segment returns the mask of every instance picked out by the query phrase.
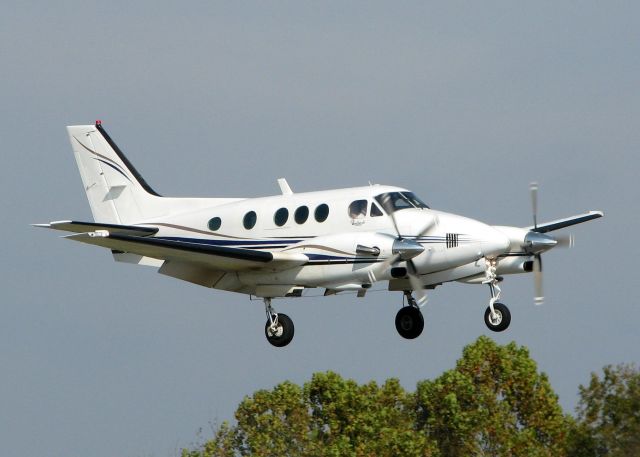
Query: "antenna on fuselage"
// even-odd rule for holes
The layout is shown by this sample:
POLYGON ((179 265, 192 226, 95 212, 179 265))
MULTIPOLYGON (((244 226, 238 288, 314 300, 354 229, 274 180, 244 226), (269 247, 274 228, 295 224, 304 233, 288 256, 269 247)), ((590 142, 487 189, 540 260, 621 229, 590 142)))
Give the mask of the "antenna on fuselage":
POLYGON ((278 177, 277 182, 280 188, 282 195, 293 195, 293 192, 286 179, 284 178, 279 178, 278 177))

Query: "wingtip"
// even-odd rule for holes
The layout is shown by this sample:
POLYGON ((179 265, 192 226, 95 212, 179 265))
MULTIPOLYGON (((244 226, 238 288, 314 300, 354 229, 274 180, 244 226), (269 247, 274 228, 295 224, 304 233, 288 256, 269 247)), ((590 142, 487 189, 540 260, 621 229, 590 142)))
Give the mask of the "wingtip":
POLYGON ((33 223, 29 225, 33 227, 44 228, 50 228, 51 226, 51 224, 49 223, 33 223))

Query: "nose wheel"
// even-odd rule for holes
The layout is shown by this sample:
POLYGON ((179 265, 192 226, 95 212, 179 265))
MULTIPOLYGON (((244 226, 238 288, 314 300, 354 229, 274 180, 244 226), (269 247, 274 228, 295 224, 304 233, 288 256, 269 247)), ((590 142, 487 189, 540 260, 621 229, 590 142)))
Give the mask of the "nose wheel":
POLYGON ((485 323, 489 329, 495 332, 501 332, 507 329, 510 323, 511 319, 511 315, 509 310, 504 304, 495 302, 493 305, 493 313, 491 307, 487 307, 484 314, 484 319, 485 323))
POLYGON ((398 332, 403 338, 410 339, 415 339, 421 334, 424 328, 424 318, 415 300, 411 295, 410 292, 404 292, 408 299, 409 305, 401 308, 398 312, 395 319, 395 325, 398 332))

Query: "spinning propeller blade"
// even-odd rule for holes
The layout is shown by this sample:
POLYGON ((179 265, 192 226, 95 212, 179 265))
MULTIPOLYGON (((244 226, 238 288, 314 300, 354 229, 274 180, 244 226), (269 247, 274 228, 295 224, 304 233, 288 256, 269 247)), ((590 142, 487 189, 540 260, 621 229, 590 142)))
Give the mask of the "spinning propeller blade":
POLYGON ((424 289, 424 285, 420 280, 416 269, 414 264, 412 260, 407 261, 408 271, 408 277, 415 296, 416 301, 420 306, 426 303, 427 299, 427 295, 424 289))
MULTIPOLYGON (((537 252, 534 256, 533 266, 534 280, 534 303, 537 305, 542 305, 544 301, 542 267, 541 253, 537 252)), ((537 182, 530 182, 530 190, 534 228, 534 232, 537 228, 538 197, 538 191, 539 187, 537 182)))
MULTIPOLYGON (((380 266, 384 270, 402 260, 406 260, 407 268, 407 275, 415 296, 416 301, 420 306, 427 302, 427 295, 424 289, 424 285, 420 279, 413 261, 401 252, 400 252, 385 260, 380 266)), ((404 241, 399 229, 395 215, 395 209, 390 201, 388 194, 381 203, 383 207, 390 217, 397 235, 397 241, 404 241)), ((415 244, 418 245, 417 239, 421 237, 426 233, 434 226, 438 224, 439 220, 437 216, 434 216, 433 220, 428 223, 416 236, 415 244)), ((419 251, 417 254, 413 253, 410 255, 414 256, 419 255, 419 251)))
MULTIPOLYGON (((535 252, 533 263, 534 283, 534 303, 537 305, 542 305, 544 301, 542 267, 541 252, 535 252)), ((538 197, 538 192, 539 186, 537 182, 530 182, 530 192, 532 208, 532 212, 534 227, 534 234, 537 227, 538 197)), ((543 242, 538 244, 545 244, 543 242)), ((533 248, 534 244, 530 247, 533 248)))
POLYGON ((534 256, 534 263, 533 267, 534 277, 534 288, 535 292, 534 301, 536 305, 542 305, 544 302, 543 284, 542 267, 542 262, 540 253, 534 256))
POLYGON ((556 239, 558 247, 571 248, 575 245, 575 239, 573 235, 574 234, 566 234, 562 235, 553 237, 556 239))
POLYGON ((385 194, 380 202, 383 208, 387 213, 390 217, 396 233, 398 235, 398 239, 402 239, 397 223, 394 212, 396 211, 391 201, 391 197, 389 194, 385 194))
POLYGON ((539 187, 537 182, 531 182, 530 185, 530 190, 532 206, 532 210, 534 226, 534 230, 537 229, 537 203, 538 197, 537 199, 538 189, 539 187))

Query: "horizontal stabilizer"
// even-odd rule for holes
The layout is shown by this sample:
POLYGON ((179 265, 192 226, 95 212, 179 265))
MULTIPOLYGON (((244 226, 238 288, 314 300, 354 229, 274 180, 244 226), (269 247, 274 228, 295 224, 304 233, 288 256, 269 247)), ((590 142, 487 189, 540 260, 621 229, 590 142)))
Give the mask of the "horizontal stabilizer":
POLYGON ((540 233, 545 233, 553 231, 599 218, 604 216, 603 211, 590 211, 587 213, 577 215, 540 224, 536 227, 527 227, 528 230, 534 231, 540 233))
POLYGON ((126 225, 111 224, 92 222, 64 221, 57 221, 47 224, 33 224, 33 226, 77 233, 83 233, 94 232, 98 230, 106 230, 112 233, 140 236, 144 237, 153 235, 158 232, 158 228, 126 225))
POLYGON ((65 237, 72 240, 108 248, 114 251, 126 252, 156 259, 189 262, 207 266, 219 270, 233 270, 237 271, 260 268, 270 268, 274 270, 282 270, 304 264, 309 260, 305 255, 251 250, 246 249, 216 246, 200 243, 186 242, 148 237, 133 236, 101 230, 97 232, 82 233, 65 237))

